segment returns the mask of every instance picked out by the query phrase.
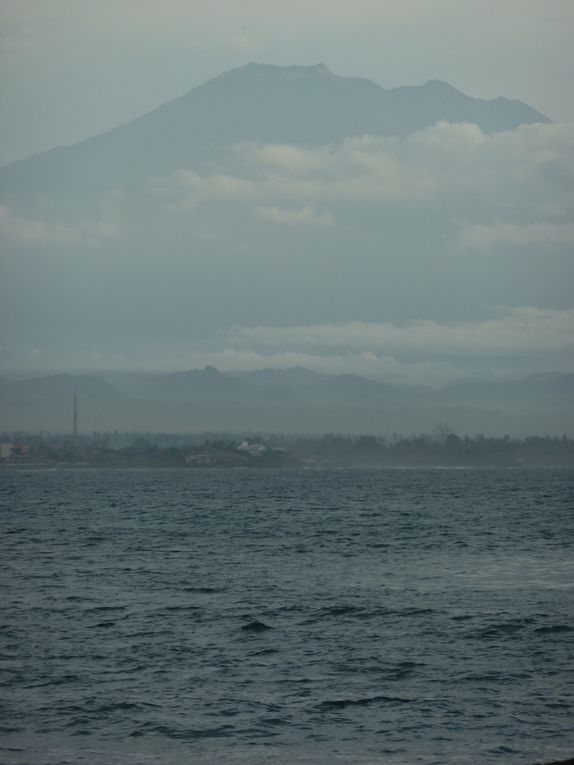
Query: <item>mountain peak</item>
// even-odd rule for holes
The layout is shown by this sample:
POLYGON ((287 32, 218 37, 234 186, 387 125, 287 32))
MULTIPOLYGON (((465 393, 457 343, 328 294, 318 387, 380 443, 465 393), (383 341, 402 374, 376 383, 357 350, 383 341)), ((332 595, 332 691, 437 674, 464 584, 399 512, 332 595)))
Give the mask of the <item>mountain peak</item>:
POLYGON ((305 66, 301 65, 294 65, 284 66, 254 62, 251 62, 241 67, 230 70, 214 79, 219 80, 220 78, 231 79, 260 78, 275 79, 287 81, 321 77, 336 77, 323 62, 317 64, 305 66))
POLYGON ((441 80, 437 79, 428 79, 421 87, 426 90, 433 93, 461 93, 451 85, 441 80))

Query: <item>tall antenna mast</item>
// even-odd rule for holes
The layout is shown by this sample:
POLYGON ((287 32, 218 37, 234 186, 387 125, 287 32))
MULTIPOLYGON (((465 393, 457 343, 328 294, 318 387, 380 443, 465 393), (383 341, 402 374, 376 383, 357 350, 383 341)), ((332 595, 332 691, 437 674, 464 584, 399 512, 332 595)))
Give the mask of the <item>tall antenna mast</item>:
POLYGON ((78 399, 77 395, 74 395, 74 399, 73 420, 73 431, 75 437, 78 433, 78 399))

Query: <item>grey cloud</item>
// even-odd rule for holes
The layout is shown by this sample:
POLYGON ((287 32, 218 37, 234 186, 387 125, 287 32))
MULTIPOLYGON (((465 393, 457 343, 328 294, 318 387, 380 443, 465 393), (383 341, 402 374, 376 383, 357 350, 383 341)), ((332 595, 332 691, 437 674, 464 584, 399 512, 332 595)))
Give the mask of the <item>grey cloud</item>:
POLYGON ((465 226, 459 240, 459 244, 463 249, 468 248, 474 250, 495 250, 502 245, 550 247, 554 245, 563 246, 571 249, 574 256, 574 223, 547 223, 528 223, 520 225, 511 223, 478 224, 465 226))

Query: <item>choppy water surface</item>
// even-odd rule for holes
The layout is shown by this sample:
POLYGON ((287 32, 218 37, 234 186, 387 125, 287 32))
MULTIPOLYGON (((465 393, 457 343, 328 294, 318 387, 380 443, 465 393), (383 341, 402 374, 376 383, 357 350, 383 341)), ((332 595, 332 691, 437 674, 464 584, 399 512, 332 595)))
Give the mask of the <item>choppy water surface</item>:
POLYGON ((3 671, 0 762, 40 765, 126 763, 378 763, 389 765, 420 763, 534 763, 572 756, 574 666, 572 473, 557 471, 388 470, 384 471, 114 470, 1 470, 2 510, 0 657, 3 671))

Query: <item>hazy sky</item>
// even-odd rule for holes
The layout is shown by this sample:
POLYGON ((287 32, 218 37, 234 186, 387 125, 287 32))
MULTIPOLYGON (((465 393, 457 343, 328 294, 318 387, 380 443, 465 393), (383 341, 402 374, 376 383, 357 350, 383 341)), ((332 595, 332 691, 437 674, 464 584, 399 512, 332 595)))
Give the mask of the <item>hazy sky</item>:
POLYGON ((570 0, 354 0, 208 0, 0 0, 0 164, 57 145, 73 142, 121 123, 185 92, 223 71, 253 60, 284 65, 325 62, 335 73, 368 77, 384 87, 421 83, 432 78, 442 79, 475 97, 507 96, 525 101, 556 121, 574 121, 574 100, 571 96, 571 78, 574 67, 574 3, 570 0))

